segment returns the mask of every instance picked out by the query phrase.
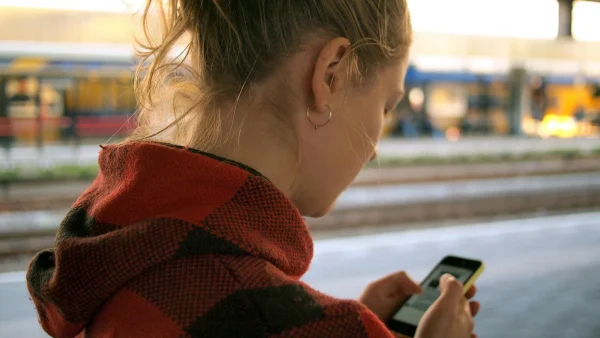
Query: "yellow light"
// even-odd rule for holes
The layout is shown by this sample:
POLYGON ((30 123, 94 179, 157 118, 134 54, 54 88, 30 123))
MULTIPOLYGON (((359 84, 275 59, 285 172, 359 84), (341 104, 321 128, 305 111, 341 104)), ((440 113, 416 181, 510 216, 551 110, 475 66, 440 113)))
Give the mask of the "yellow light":
POLYGON ((540 136, 546 138, 550 137, 569 138, 576 137, 578 133, 578 125, 572 117, 568 116, 551 115, 547 115, 544 119, 541 124, 540 131, 540 136))

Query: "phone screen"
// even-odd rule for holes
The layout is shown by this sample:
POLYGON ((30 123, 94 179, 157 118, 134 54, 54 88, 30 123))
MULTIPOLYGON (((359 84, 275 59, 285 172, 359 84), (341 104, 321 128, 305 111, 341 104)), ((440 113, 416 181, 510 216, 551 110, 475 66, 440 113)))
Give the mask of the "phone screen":
POLYGON ((394 320, 412 325, 417 327, 422 317, 429 307, 437 300, 440 295, 439 280, 444 274, 449 273, 464 284, 468 281, 475 271, 462 267, 444 264, 438 264, 422 284, 423 292, 421 295, 412 295, 394 316, 394 320))

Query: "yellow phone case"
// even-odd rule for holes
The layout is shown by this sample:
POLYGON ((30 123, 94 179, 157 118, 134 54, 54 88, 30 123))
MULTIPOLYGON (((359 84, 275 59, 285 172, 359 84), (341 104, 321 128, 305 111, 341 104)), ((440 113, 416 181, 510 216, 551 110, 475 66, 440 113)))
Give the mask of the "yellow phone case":
POLYGON ((482 262, 480 267, 478 268, 464 285, 464 290, 462 291, 466 294, 471 287, 473 286, 476 281, 484 271, 485 270, 485 266, 483 262, 482 262))

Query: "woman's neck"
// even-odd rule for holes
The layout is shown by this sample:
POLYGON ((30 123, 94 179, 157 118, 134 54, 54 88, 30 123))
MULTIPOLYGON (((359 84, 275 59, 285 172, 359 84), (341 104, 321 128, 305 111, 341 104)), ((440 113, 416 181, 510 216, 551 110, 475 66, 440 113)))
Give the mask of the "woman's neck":
POLYGON ((239 162, 253 168, 258 171, 268 179, 291 200, 299 167, 299 152, 292 128, 282 127, 282 122, 274 117, 275 112, 255 109, 244 109, 239 105, 235 113, 236 121, 223 123, 221 132, 224 137, 224 142, 208 151, 219 156, 239 162))

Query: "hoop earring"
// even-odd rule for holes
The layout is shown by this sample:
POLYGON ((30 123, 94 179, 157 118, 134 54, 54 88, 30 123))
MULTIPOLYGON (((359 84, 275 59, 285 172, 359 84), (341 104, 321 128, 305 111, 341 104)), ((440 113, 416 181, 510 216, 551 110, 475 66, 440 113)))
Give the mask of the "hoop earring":
POLYGON ((312 120, 310 115, 311 107, 308 108, 306 112, 306 115, 310 123, 314 126, 315 130, 317 130, 322 127, 326 126, 331 120, 332 116, 332 111, 329 105, 326 105, 329 111, 328 113, 329 115, 327 121, 321 124, 318 124, 316 123, 312 120))

